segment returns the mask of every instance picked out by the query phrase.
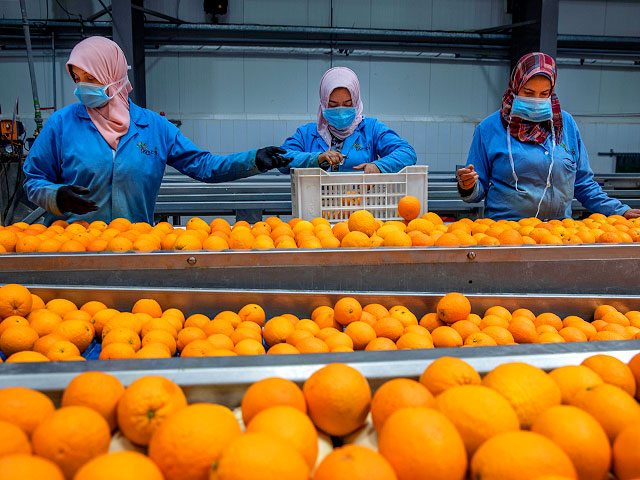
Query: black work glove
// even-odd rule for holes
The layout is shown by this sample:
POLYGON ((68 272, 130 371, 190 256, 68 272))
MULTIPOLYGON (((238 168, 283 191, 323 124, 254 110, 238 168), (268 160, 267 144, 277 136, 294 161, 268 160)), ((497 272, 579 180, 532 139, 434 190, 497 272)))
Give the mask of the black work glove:
POLYGON ((90 190, 84 187, 76 185, 68 185, 59 188, 56 197, 56 203, 60 211, 64 213, 70 213, 82 215, 94 211, 98 209, 97 205, 93 201, 82 198, 82 196, 89 194, 90 190))
POLYGON ((283 148, 272 146, 270 146, 257 150, 255 161, 256 167, 263 172, 275 168, 281 168, 287 166, 292 161, 292 157, 284 157, 281 155, 287 152, 283 148))

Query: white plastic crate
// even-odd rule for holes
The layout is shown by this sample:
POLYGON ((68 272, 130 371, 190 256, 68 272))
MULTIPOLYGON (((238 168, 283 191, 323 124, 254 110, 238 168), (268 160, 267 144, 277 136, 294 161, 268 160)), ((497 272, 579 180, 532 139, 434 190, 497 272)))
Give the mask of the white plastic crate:
POLYGON ((319 168, 291 169, 292 216, 308 220, 318 217, 326 218, 331 224, 346 220, 352 212, 362 209, 370 211, 376 219, 387 220, 401 220, 397 211, 398 202, 406 195, 412 195, 420 200, 422 213, 427 212, 428 200, 428 166, 409 166, 397 173, 366 174, 357 172, 327 172, 319 168))

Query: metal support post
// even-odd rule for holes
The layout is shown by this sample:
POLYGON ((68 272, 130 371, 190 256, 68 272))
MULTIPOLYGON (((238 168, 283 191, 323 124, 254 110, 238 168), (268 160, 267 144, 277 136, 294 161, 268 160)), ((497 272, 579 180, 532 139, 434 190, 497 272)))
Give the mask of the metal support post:
POLYGON ((143 0, 112 0, 112 12, 113 24, 112 22, 113 39, 123 50, 127 59, 128 63, 132 68, 132 80, 133 92, 129 95, 138 106, 146 107, 146 90, 145 67, 144 40, 144 14, 142 11, 132 8, 134 6, 143 7, 143 0))
POLYGON ((512 34, 511 57, 511 67, 513 68, 521 57, 527 53, 538 51, 544 52, 555 59, 557 52, 558 24, 558 0, 512 0, 512 18, 513 24, 523 24, 513 29, 512 34))

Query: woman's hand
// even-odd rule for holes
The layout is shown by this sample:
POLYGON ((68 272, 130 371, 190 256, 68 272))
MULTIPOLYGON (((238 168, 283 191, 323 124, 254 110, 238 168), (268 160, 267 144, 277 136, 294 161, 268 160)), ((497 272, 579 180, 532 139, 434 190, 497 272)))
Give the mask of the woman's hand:
POLYGON ((475 170, 474 171, 474 166, 471 164, 466 167, 459 169, 456 176, 458 183, 459 187, 463 190, 469 190, 473 189, 479 176, 475 170))
POLYGON ((329 150, 320 154, 318 157, 318 165, 321 166, 324 164, 328 164, 330 168, 331 167, 337 165, 342 164, 344 157, 340 152, 334 151, 329 150))
POLYGON ((640 217, 640 209, 629 209, 622 215, 627 219, 637 218, 640 217))
POLYGON ((377 165, 373 163, 362 163, 364 164, 360 164, 353 167, 354 170, 363 170, 365 174, 374 173, 381 173, 377 165))

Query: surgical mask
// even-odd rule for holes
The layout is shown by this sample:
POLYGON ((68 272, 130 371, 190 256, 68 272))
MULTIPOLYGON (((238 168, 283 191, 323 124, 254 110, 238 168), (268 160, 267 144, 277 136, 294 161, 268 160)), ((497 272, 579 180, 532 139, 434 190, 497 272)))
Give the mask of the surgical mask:
POLYGON ((116 81, 106 85, 100 85, 96 84, 79 82, 74 92, 78 99, 88 108, 97 108, 103 106, 122 90, 126 84, 127 74, 123 77, 116 81), (123 82, 122 84, 111 97, 106 94, 107 87, 123 82))
POLYGON ((323 109, 323 115, 327 122, 337 129, 341 130, 351 125, 355 119, 356 113, 356 109, 353 107, 337 107, 333 108, 327 108, 323 109))
POLYGON ((551 120, 553 116, 550 97, 544 99, 531 97, 516 96, 512 104, 511 111, 511 116, 521 118, 535 123, 551 120))
MULTIPOLYGON (((548 189, 551 185, 550 181, 553 167, 554 165, 554 153, 556 144, 554 128, 552 124, 551 132, 552 146, 550 163, 544 189, 541 197, 538 203, 537 210, 534 218, 538 218, 542 202, 548 189)), ((510 127, 508 124, 507 129, 507 139, 509 159, 513 177, 515 182, 515 188, 517 192, 524 193, 526 191, 518 189, 518 177, 515 171, 514 163, 512 154, 511 141, 510 127)))

